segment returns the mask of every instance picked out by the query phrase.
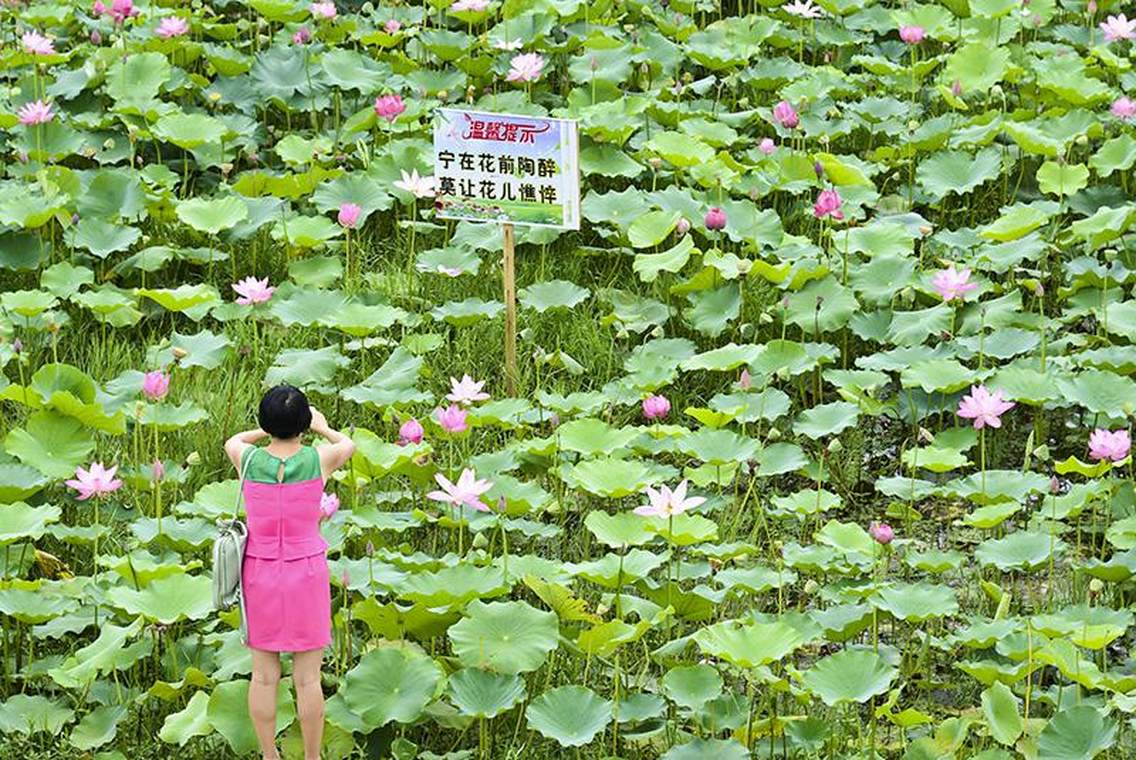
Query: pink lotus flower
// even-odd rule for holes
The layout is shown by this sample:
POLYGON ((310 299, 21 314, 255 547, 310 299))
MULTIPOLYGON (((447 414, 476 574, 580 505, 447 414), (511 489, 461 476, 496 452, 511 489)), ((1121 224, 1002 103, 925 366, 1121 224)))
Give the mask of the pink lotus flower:
POLYGON ((1102 31, 1106 42, 1114 42, 1118 40, 1130 40, 1136 37, 1136 19, 1130 20, 1123 14, 1107 16, 1106 21, 1099 23, 1099 27, 1102 31))
POLYGON ((844 215, 841 209, 842 205, 842 200, 838 192, 834 189, 827 189, 820 192, 814 204, 813 211, 815 217, 819 219, 829 216, 837 220, 844 220, 844 215))
POLYGON ((27 32, 22 35, 21 40, 22 46, 25 52, 31 55, 39 55, 43 56, 52 55, 56 53, 52 40, 36 31, 32 30, 27 32))
POLYGON ((773 117, 776 122, 783 127, 789 129, 796 128, 799 124, 799 116, 797 112, 788 101, 782 100, 773 107, 773 117))
POLYGON ((89 39, 92 44, 97 46, 101 44, 102 40, 102 36, 98 29, 93 29, 89 35, 89 39))
POLYGON ((652 421, 665 418, 669 413, 671 409, 671 405, 668 399, 662 395, 652 395, 643 400, 642 405, 642 412, 645 419, 652 421))
POLYGON ((824 13, 822 9, 812 4, 811 0, 795 0, 782 6, 783 10, 790 14, 801 18, 810 19, 815 19, 823 17, 824 13))
POLYGON ((401 23, 395 19, 388 19, 384 24, 384 30, 391 35, 396 34, 401 28, 401 23))
POLYGON ((776 148, 774 141, 771 138, 767 137, 761 140, 758 147, 761 153, 767 156, 771 155, 775 152, 776 148))
POLYGON ((872 539, 882 545, 887 545, 891 543, 894 538, 894 531, 891 526, 886 523, 881 523, 873 522, 869 524, 868 532, 872 539))
POLYGON ((467 11, 474 12, 481 12, 486 10, 489 6, 489 0, 457 0, 448 8, 452 12, 463 12, 467 11))
POLYGON ((355 228, 361 212, 361 207, 355 203, 346 202, 341 205, 338 214, 338 223, 345 228, 355 228))
POLYGON ((100 16, 108 13, 108 9, 102 1, 103 0, 95 0, 92 6, 92 14, 96 16, 100 16))
POLYGON ((396 180, 392 184, 396 187, 412 194, 418 198, 429 198, 435 196, 435 177, 431 176, 419 176, 418 171, 414 168, 409 175, 405 170, 400 170, 401 176, 401 180, 396 180))
POLYGON ((334 20, 337 15, 337 9, 334 2, 313 2, 310 6, 310 11, 314 17, 326 20, 334 20))
POLYGON ((468 429, 467 420, 467 412, 460 406, 456 404, 452 404, 444 410, 439 409, 437 415, 437 420, 440 426, 448 433, 454 434, 463 432, 468 429))
POLYGON ((164 398, 168 394, 170 383, 170 376, 159 370, 156 370, 145 373, 143 378, 142 387, 143 394, 148 398, 154 401, 158 401, 164 398))
POLYGON ((704 218, 704 223, 707 230, 714 231, 719 231, 725 229, 727 222, 727 218, 724 210, 719 207, 712 207, 707 213, 704 218))
POLYGON ((910 45, 918 44, 924 40, 925 36, 925 32, 924 27, 912 25, 900 26, 899 33, 900 39, 904 42, 910 45))
POLYGON ((133 0, 113 0, 109 12, 115 24, 121 24, 128 18, 138 15, 139 11, 133 6, 133 0))
POLYGON ((749 390, 752 386, 752 378, 747 368, 744 368, 740 375, 738 385, 742 390, 749 390))
POLYGON ((152 475, 152 479, 155 483, 163 480, 166 473, 166 469, 164 464, 160 459, 155 458, 152 463, 151 467, 152 475))
POLYGON ((398 443, 401 447, 410 444, 418 444, 422 442, 424 438, 424 430, 422 425, 414 418, 409 418, 401 424, 398 432, 399 438, 398 443))
POLYGON ((970 282, 971 271, 969 268, 958 271, 952 262, 948 268, 937 272, 932 281, 932 285, 945 302, 964 298, 966 293, 979 288, 978 284, 970 282))
POLYGON ((1113 102, 1110 109, 1111 114, 1115 117, 1124 121, 1128 121, 1136 117, 1136 103, 1126 96, 1122 96, 1113 102))
POLYGON ((320 503, 319 510, 323 519, 329 519, 336 513, 340 505, 340 500, 336 494, 322 493, 320 503))
POLYGON ((482 392, 484 381, 476 382, 466 373, 460 381, 452 377, 450 379, 452 392, 445 397, 455 403, 466 405, 479 401, 483 401, 490 398, 489 394, 482 392))
POLYGON ((506 81, 516 81, 531 82, 536 81, 541 77, 545 59, 537 53, 527 53, 514 56, 511 61, 510 70, 506 77, 506 81))
POLYGON ((49 102, 37 100, 26 104, 17 111, 18 118, 20 123, 26 126, 32 126, 46 123, 51 121, 55 115, 49 102))
POLYGON ((88 470, 81 467, 76 467, 76 478, 65 481, 66 485, 70 486, 78 492, 77 499, 82 501, 94 496, 98 497, 116 490, 122 486, 122 480, 113 478, 117 470, 117 464, 106 470, 100 462, 93 462, 88 470))
POLYGON ((683 479, 673 491, 668 487, 664 485, 657 491, 648 486, 644 489, 649 500, 649 504, 637 507, 632 511, 640 516, 659 517, 669 517, 680 514, 689 509, 694 508, 704 503, 706 499, 702 497, 686 497, 687 487, 687 480, 683 479))
POLYGON ((189 29, 189 24, 185 19, 178 16, 168 16, 161 19, 155 32, 158 37, 165 39, 169 39, 182 36, 188 33, 189 29))
POLYGON ((311 31, 306 27, 302 27, 293 34, 292 39, 293 43, 297 45, 307 45, 311 40, 311 31))
POLYGON ((958 416, 973 420, 973 428, 980 429, 987 426, 998 429, 1001 425, 1000 417, 1007 411, 1013 408, 1016 404, 1003 399, 1001 390, 997 390, 992 393, 983 385, 972 386, 970 394, 964 396, 960 402, 957 412, 958 416))
POLYGON ((401 97, 395 94, 378 97, 374 104, 374 112, 380 117, 392 123, 397 117, 397 116, 404 112, 406 107, 401 97))
POLYGON ((268 277, 261 280, 249 276, 230 287, 242 297, 236 299, 236 303, 243 305, 257 304, 265 302, 271 298, 275 288, 268 285, 268 277))
POLYGON ((440 473, 435 473, 435 479, 442 490, 433 491, 427 494, 428 499, 450 504, 454 506, 465 505, 469 506, 476 510, 486 512, 490 511, 488 506, 481 501, 481 495, 493 487, 491 481, 477 479, 474 470, 466 468, 461 472, 457 483, 453 483, 440 473))
POLYGON ((1130 433, 1124 429, 1113 431, 1105 429, 1097 429, 1090 435, 1089 444, 1090 457, 1095 460, 1108 460, 1114 462, 1122 461, 1129 455, 1131 447, 1130 433))

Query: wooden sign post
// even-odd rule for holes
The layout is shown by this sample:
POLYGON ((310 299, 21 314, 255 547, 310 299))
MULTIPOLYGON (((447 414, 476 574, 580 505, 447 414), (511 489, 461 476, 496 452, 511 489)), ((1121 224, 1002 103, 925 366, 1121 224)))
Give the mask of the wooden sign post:
POLYGON ((514 225, 579 230, 580 211, 579 188, 579 153, 577 123, 573 120, 482 112, 443 108, 436 111, 434 134, 434 156, 436 183, 435 214, 437 218, 501 223, 503 235, 503 287, 505 306, 505 372, 508 394, 515 397, 519 380, 517 360, 517 329, 514 225))
POLYGON ((507 222, 502 225, 503 233, 503 283, 505 310, 505 334, 504 338, 506 381, 507 392, 511 396, 515 396, 518 379, 517 354, 517 334, 515 267, 515 237, 513 223, 507 222))

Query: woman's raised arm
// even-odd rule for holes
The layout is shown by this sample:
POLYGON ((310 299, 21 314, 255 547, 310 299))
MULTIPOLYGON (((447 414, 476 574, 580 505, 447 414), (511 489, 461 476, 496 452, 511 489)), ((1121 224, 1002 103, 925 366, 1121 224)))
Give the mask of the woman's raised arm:
POLYGON ((224 450, 232 463, 239 473, 241 458, 245 450, 259 440, 270 435, 259 427, 258 428, 237 433, 230 437, 224 444, 224 450))
POLYGON ((341 432, 331 428, 323 414, 316 409, 312 408, 312 419, 310 430, 326 439, 331 445, 318 447, 322 474, 325 481, 352 456, 355 450, 355 445, 351 438, 341 432))

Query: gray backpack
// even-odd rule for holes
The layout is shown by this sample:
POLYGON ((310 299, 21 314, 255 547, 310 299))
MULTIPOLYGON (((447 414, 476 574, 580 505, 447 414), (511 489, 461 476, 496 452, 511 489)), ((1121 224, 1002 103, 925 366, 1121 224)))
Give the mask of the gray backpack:
POLYGON ((247 626, 242 589, 241 571, 248 532, 246 524, 239 518, 240 505, 245 472, 247 468, 247 460, 241 470, 233 515, 231 519, 222 518, 218 519, 218 533, 214 540, 212 557, 213 603, 216 610, 221 611, 230 609, 234 605, 240 605, 240 634, 242 643, 247 643, 247 626))

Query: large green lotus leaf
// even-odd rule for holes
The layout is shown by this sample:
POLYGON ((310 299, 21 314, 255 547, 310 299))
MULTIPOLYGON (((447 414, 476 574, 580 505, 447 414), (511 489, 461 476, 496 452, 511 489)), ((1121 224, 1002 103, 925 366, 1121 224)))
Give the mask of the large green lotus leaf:
POLYGON ((193 198, 178 203, 176 209, 177 216, 183 223, 200 232, 215 235, 224 230, 231 229, 248 217, 248 207, 240 197, 232 195, 209 199, 193 198))
POLYGON ((69 735, 69 744, 81 750, 92 750, 104 745, 113 740, 117 732, 118 723, 128 715, 128 705, 102 705, 85 714, 69 735))
POLYGON ((141 236, 141 231, 135 227, 113 223, 93 217, 83 219, 66 233, 67 242, 73 247, 86 249, 98 258, 103 259, 112 253, 129 249, 141 236))
POLYGON ((1033 619, 1035 629, 1046 635, 1054 638, 1063 637, 1080 647, 1097 650, 1104 648, 1118 638, 1124 635, 1133 622, 1133 613, 1127 610, 1115 610, 1105 607, 1088 607, 1084 605, 1077 605, 1063 609, 1057 613, 1038 616, 1033 619))
POLYGON ((344 203, 353 203, 359 206, 361 211, 357 225, 362 226, 369 215, 376 211, 388 210, 395 200, 385 189, 386 185, 377 181, 370 173, 355 172, 346 174, 320 184, 312 195, 312 204, 322 213, 337 212, 344 203))
POLYGON ((101 628, 98 638, 89 644, 78 649, 58 666, 48 671, 48 675, 59 685, 67 689, 76 689, 88 687, 95 678, 121 667, 116 661, 126 646, 128 640, 134 637, 142 630, 144 620, 140 617, 129 625, 122 627, 107 623, 101 628))
POLYGON ((146 52, 129 55, 121 59, 117 58, 107 71, 104 82, 107 94, 118 102, 118 106, 148 107, 149 103, 157 96, 162 86, 169 80, 172 68, 165 55, 157 52, 146 52))
POLYGON ((1079 705, 1066 708, 1052 717, 1038 737, 1038 760, 1070 760, 1074 758, 1088 760, 1113 746, 1117 732, 1116 722, 1103 716, 1098 708, 1088 705, 1079 705))
POLYGON ((474 668, 464 668, 451 675, 448 681, 449 695, 454 704, 463 715, 480 718, 491 718, 510 709, 526 698, 526 690, 524 682, 517 674, 498 674, 474 668))
POLYGON ((912 584, 890 584, 879 589, 872 601, 875 606, 897 618, 907 622, 918 623, 938 617, 952 615, 958 612, 958 602, 954 590, 947 586, 922 583, 912 584))
POLYGON ((451 567, 444 567, 435 572, 412 572, 397 588, 399 597, 430 608, 463 605, 472 600, 503 595, 508 592, 509 586, 501 570, 493 567, 483 567, 467 564, 461 564, 451 567))
POLYGON ((167 715, 159 732, 158 736, 163 742, 182 746, 193 737, 207 735, 213 731, 213 726, 208 722, 207 710, 209 702, 209 694, 202 690, 195 692, 183 710, 167 715))
MULTIPOLYGON (((206 717, 210 725, 223 736, 232 750, 240 756, 256 751, 258 744, 248 709, 249 680, 239 679, 217 684, 209 696, 206 712, 206 717)), ((280 731, 292 723, 296 715, 291 678, 286 676, 278 682, 277 694, 276 731, 280 731)))
POLYGON ((788 297, 789 306, 786 316, 788 322, 797 326, 807 334, 813 336, 840 329, 846 325, 854 313, 860 308, 852 290, 844 286, 834 277, 829 276, 824 279, 811 281, 804 288, 788 297))
MULTIPOLYGON (((647 522, 632 512, 622 512, 611 514, 597 510, 592 510, 585 520, 585 525, 599 541, 612 548, 643 545, 651 541, 655 534, 647 528, 647 522)), ((0 543, 4 535, 0 532, 0 543)))
POLYGON ((1057 385, 1064 399, 1084 407, 1089 412, 1108 416, 1136 412, 1136 381, 1110 372, 1098 370, 1086 370, 1073 377, 1061 376, 1057 378, 1057 385))
POLYGON ((745 760, 751 757, 750 753, 740 741, 732 739, 696 738, 691 741, 673 746, 661 756, 659 760, 745 760))
POLYGON ((41 290, 12 290, 0 294, 0 305, 5 310, 26 318, 36 317, 58 305, 58 299, 53 293, 41 290))
POLYGON ((191 285, 187 283, 172 289, 158 289, 140 288, 135 291, 139 297, 148 298, 154 301, 168 311, 185 313, 198 308, 220 304, 221 300, 220 294, 214 286, 206 284, 191 285))
POLYGON ((324 290, 308 288, 297 288, 286 293, 275 293, 270 305, 270 312, 286 326, 298 324, 306 327, 335 318, 332 316, 349 305, 348 297, 338 290, 324 290))
POLYGON ((680 438, 677 445, 682 452, 709 465, 720 466, 739 461, 745 461, 756 458, 760 450, 760 444, 757 440, 740 435, 733 431, 704 428, 680 438))
POLYGON ((1122 134, 1104 142, 1090 159, 1089 164, 1101 178, 1107 178, 1115 172, 1130 169, 1136 162, 1136 140, 1127 134, 1122 134))
POLYGON ((803 674, 802 683, 810 691, 821 698, 827 705, 832 706, 846 702, 865 703, 872 697, 886 692, 899 670, 888 664, 881 655, 871 650, 861 649, 846 649, 821 660, 803 674))
POLYGON ((536 283, 520 290, 518 294, 518 300, 521 305, 541 313, 554 309, 571 309, 577 306, 589 297, 590 293, 588 289, 565 280, 553 280, 536 283))
POLYGON ((704 654, 725 660, 741 668, 756 668, 779 661, 807 642, 806 635, 799 629, 781 621, 769 623, 754 623, 740 624, 736 621, 729 620, 714 624, 698 631, 693 637, 704 654))
POLYGON ((39 586, 39 582, 30 582, 24 587, 13 587, 0 589, 0 612, 26 623, 43 623, 71 612, 78 607, 78 603, 74 600, 51 593, 39 586))
POLYGON ((644 578, 666 562, 670 553, 659 553, 638 549, 634 549, 622 555, 610 553, 599 559, 572 565, 568 571, 584 579, 602 586, 615 589, 644 578))
POLYGON ((573 488, 580 488, 594 495, 609 498, 621 498, 641 492, 646 486, 656 482, 656 470, 643 461, 631 459, 598 458, 584 461, 574 465, 562 465, 559 474, 566 484, 573 488))
POLYGON ((1021 204, 1007 208, 997 220, 981 228, 980 235, 984 238, 1000 242, 1006 242, 1019 239, 1039 228, 1049 220, 1050 215, 1045 209, 1021 204))
POLYGON ((680 514, 670 518, 647 518, 647 527, 669 543, 680 546, 687 546, 716 540, 718 536, 718 525, 714 521, 700 515, 688 514, 680 514))
POLYGON ((1072 235, 1085 241, 1093 249, 1098 248, 1119 238, 1126 233, 1136 216, 1136 206, 1130 205, 1126 205, 1115 208, 1105 206, 1098 209, 1088 218, 1075 221, 1069 226, 1069 230, 1072 235))
POLYGON ((592 418, 582 418, 561 425, 556 432, 557 443, 561 449, 576 452, 586 456, 609 455, 626 448, 641 435, 640 431, 632 427, 615 428, 598 419, 592 418))
POLYGON ((186 354, 176 361, 181 368, 200 367, 209 370, 218 369, 231 354, 232 341, 225 333, 217 334, 205 330, 189 335, 180 334, 175 330, 169 339, 169 347, 159 352, 155 358, 159 364, 165 364, 174 360, 173 349, 179 349, 186 354))
POLYGON ((516 674, 536 670, 543 665, 549 653, 557 648, 559 637, 558 619, 554 613, 538 610, 523 602, 500 602, 484 603, 475 599, 466 609, 467 617, 450 627, 447 633, 455 652, 463 665, 505 674, 516 674))
POLYGON ((660 272, 676 273, 684 267, 692 254, 701 253, 695 248, 692 236, 686 235, 676 244, 664 252, 649 254, 636 254, 633 264, 633 269, 643 282, 653 282, 657 279, 660 272))
POLYGON ((1046 161, 1037 171, 1036 176, 1039 188, 1043 193, 1060 196, 1070 196, 1087 186, 1089 178, 1089 170, 1084 164, 1067 164, 1054 161, 1046 161))
POLYGON ((590 743, 612 720, 612 702, 601 698, 593 691, 583 686, 565 685, 546 691, 530 703, 525 712, 528 726, 565 747, 578 747, 590 743))
POLYGON ((343 276, 343 262, 336 256, 313 256, 306 258, 293 260, 288 267, 288 275, 294 282, 302 287, 319 289, 328 288, 343 276))
POLYGON ((43 270, 40 277, 41 286, 60 298, 69 298, 76 294, 84 285, 91 285, 94 281, 94 272, 86 267, 73 265, 69 262, 63 261, 52 265, 43 270))
POLYGON ((0 504, 0 547, 23 538, 38 539, 44 534, 47 524, 58 521, 61 515, 61 509, 57 506, 49 504, 33 507, 19 501, 11 504, 0 504))
POLYGON ((902 387, 920 387, 925 393, 940 392, 950 394, 968 387, 976 382, 978 376, 975 372, 954 359, 934 359, 915 363, 903 369, 900 374, 902 387))
POLYGON ((347 707, 357 714, 368 729, 379 728, 391 722, 410 723, 418 719, 428 704, 437 696, 444 683, 444 676, 439 666, 428 656, 408 647, 382 647, 368 651, 344 677, 340 690, 347 707))
POLYGON ((943 80, 948 87, 958 80, 965 92, 985 92, 1000 81, 1006 73, 1011 59, 1010 51, 1002 46, 993 46, 983 42, 972 42, 958 48, 948 59, 942 75, 943 80))
POLYGON ((330 50, 321 55, 320 64, 326 74, 330 84, 341 89, 353 89, 365 93, 380 91, 391 75, 389 66, 375 61, 372 57, 363 55, 353 50, 340 48, 330 50))
POLYGON ((229 134, 229 130, 223 122, 216 118, 200 113, 175 113, 164 114, 152 128, 153 135, 158 138, 174 144, 186 150, 193 149, 206 144, 219 144, 229 134))
POLYGON ((742 304, 742 290, 737 284, 728 283, 718 288, 688 294, 687 297, 691 304, 690 308, 684 310, 684 319, 699 332, 710 337, 716 337, 728 328, 729 324, 739 316, 742 304))
POLYGON ((759 467, 756 474, 761 477, 767 477, 801 470, 808 465, 809 460, 802 449, 795 444, 782 442, 770 445, 762 450, 759 467))
POLYGON ((680 366, 685 371, 731 371, 756 361, 762 351, 763 347, 749 344, 739 345, 730 342, 729 344, 683 359, 680 366))
POLYGON ((84 218, 90 216, 108 219, 140 219, 146 209, 145 192, 137 175, 130 172, 107 170, 102 170, 95 173, 87 186, 85 191, 76 201, 80 216, 84 218))
POLYGON ((271 230, 271 235, 274 240, 302 248, 309 249, 320 247, 343 234, 343 228, 325 216, 302 216, 298 215, 276 223, 271 230))
POLYGON ((847 555, 861 555, 867 557, 873 557, 877 551, 877 545, 863 527, 856 523, 833 520, 829 520, 815 535, 817 542, 834 548, 847 555))
POLYGON ((337 371, 350 365, 350 359, 342 354, 337 345, 330 345, 319 349, 310 349, 286 348, 280 352, 266 372, 264 383, 266 387, 271 387, 284 383, 301 388, 326 387, 332 384, 337 371))
POLYGON ((479 298, 469 298, 462 301, 452 301, 434 309, 430 313, 433 318, 439 321, 444 321, 458 328, 465 328, 487 319, 492 319, 496 317, 505 309, 505 305, 498 301, 485 301, 479 298))
POLYGON ((200 575, 176 574, 154 581, 141 590, 122 586, 113 587, 106 592, 111 603, 134 615, 142 615, 151 620, 168 625, 183 619, 196 620, 207 618, 213 612, 212 597, 212 583, 209 577, 200 575))
POLYGON ((776 509, 771 511, 779 516, 790 515, 809 516, 829 511, 842 505, 840 497, 824 489, 809 488, 797 491, 785 496, 774 496, 772 502, 776 509))
POLYGON ((80 420, 51 411, 38 411, 28 418, 24 427, 12 429, 4 439, 4 449, 25 464, 34 467, 45 475, 58 479, 74 477, 77 466, 86 462, 95 448, 94 440, 80 420))
POLYGON ((680 707, 695 710, 701 709, 704 704, 720 695, 723 687, 723 680, 717 670, 704 664, 678 666, 671 669, 665 674, 662 680, 663 691, 670 700, 680 707))
POLYGON ((429 401, 434 398, 431 394, 417 390, 416 385, 424 360, 402 347, 398 347, 392 352, 383 365, 359 384, 340 391, 343 398, 361 404, 371 404, 383 406, 429 401))
POLYGON ((975 551, 975 557, 982 565, 993 565, 1004 571, 1015 569, 1030 571, 1046 566, 1052 557, 1059 557, 1067 546, 1062 539, 1046 533, 1019 531, 1000 539, 988 539, 979 544, 975 551))
POLYGON ((668 131, 655 134, 644 144, 644 148, 657 155, 678 168, 687 168, 708 162, 714 157, 714 150, 701 141, 681 133, 668 131))
POLYGON ((621 177, 631 179, 639 176, 643 172, 644 167, 615 146, 603 144, 583 146, 580 153, 580 168, 583 175, 599 175, 607 177, 621 177))
POLYGON ((933 199, 939 200, 952 193, 962 195, 989 181, 998 177, 1002 174, 1001 152, 994 148, 987 148, 975 154, 959 151, 950 151, 937 153, 920 163, 916 173, 917 181, 933 199))
POLYGON ((658 245, 673 231, 681 215, 677 212, 663 211, 656 210, 645 213, 635 218, 627 230, 628 239, 634 248, 646 248, 658 245))
POLYGON ((859 415, 859 407, 855 404, 843 401, 838 401, 813 407, 801 413, 794 423, 794 431, 813 439, 817 439, 827 436, 834 436, 857 423, 859 415))
POLYGON ((51 700, 41 695, 31 695, 16 693, 0 704, 0 729, 5 733, 17 733, 28 735, 43 732, 57 736, 74 717, 74 710, 66 706, 60 701, 51 700))
POLYGON ((0 503, 9 503, 28 498, 41 490, 52 481, 36 469, 26 465, 10 463, 0 463, 0 503))
POLYGON ((203 408, 192 401, 186 401, 176 405, 170 403, 146 404, 141 419, 141 424, 155 427, 160 431, 165 432, 181 429, 204 421, 210 418, 209 413, 203 408))

